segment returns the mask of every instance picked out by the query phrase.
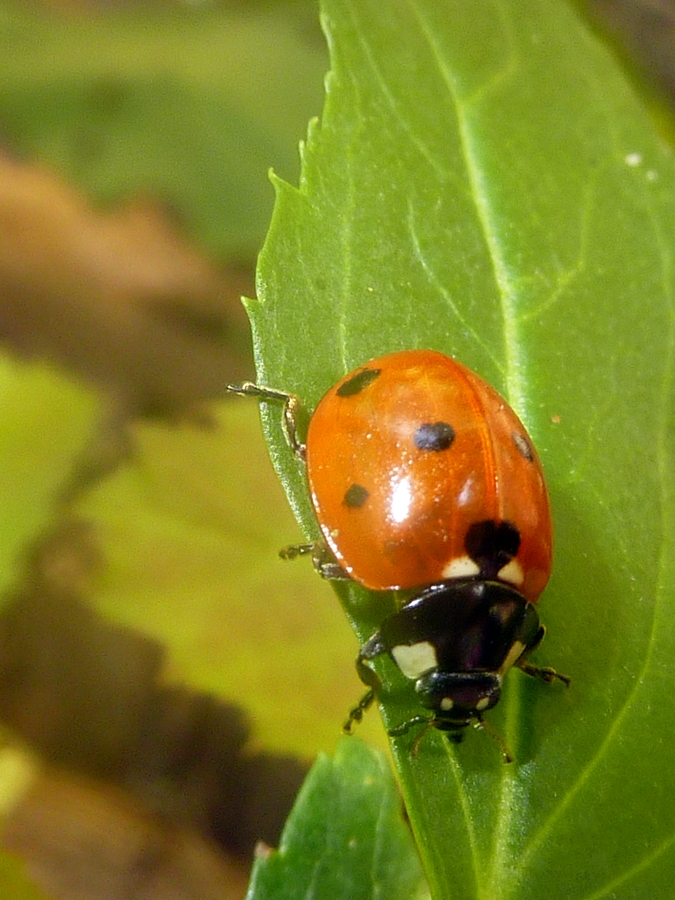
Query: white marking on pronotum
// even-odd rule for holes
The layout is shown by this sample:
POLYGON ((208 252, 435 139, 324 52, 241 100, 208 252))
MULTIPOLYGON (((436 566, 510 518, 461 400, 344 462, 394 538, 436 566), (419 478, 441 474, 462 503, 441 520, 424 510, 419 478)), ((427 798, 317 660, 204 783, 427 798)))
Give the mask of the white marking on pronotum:
POLYGON ((462 556, 454 559, 447 563, 442 572, 442 578, 447 579, 470 577, 480 574, 480 567, 468 556, 462 556))
POLYGON ((429 641, 424 641, 411 645, 396 645, 391 651, 393 658, 404 675, 410 679, 416 679, 426 672, 437 667, 438 663, 434 646, 429 641))
POLYGON ((506 672, 515 664, 522 654, 525 649, 525 645, 519 641, 515 641, 508 653, 508 654, 499 670, 500 674, 506 672))

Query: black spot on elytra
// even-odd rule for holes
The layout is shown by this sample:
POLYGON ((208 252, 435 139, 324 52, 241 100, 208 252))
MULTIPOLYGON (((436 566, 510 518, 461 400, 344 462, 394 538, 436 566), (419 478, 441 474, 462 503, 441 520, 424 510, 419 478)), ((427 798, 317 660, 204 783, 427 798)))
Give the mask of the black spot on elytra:
POLYGON ((495 522, 491 520, 476 523, 469 528, 465 538, 465 547, 467 554, 479 567, 481 576, 485 578, 496 577, 497 573, 517 554, 520 543, 520 535, 516 526, 509 522, 495 522))
POLYGON ((530 462, 534 462, 534 453, 531 444, 525 436, 517 432, 512 432, 512 439, 518 451, 523 458, 530 462))
POLYGON ((369 491, 361 485, 353 483, 346 492, 343 499, 344 505, 350 508, 361 508, 369 497, 369 491))
POLYGON ((370 369, 366 368, 359 371, 341 385, 336 391, 336 395, 342 397, 347 397, 355 395, 359 393, 375 381, 380 374, 381 369, 370 369))
POLYGON ((414 435, 414 443, 416 448, 420 450, 441 451, 448 449, 451 445, 455 436, 455 432, 450 424, 443 422, 438 422, 434 423, 424 423, 417 428, 414 435))

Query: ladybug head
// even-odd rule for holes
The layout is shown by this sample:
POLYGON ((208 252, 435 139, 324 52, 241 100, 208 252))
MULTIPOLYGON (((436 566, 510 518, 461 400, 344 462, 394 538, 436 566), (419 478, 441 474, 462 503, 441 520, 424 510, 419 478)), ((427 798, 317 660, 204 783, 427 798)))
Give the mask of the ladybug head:
POLYGON ((435 713, 434 720, 435 726, 445 731, 464 728, 473 720, 482 720, 482 713, 498 704, 501 688, 501 678, 497 673, 483 672, 449 673, 437 670, 432 670, 419 678, 416 683, 416 689, 422 705, 435 713))

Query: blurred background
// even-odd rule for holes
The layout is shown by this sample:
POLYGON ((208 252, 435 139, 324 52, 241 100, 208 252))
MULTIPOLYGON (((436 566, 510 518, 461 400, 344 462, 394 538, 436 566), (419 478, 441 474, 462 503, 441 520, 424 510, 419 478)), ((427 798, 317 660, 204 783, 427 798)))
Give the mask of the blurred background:
MULTIPOLYGON (((297 185, 300 142, 312 117, 320 115, 328 60, 315 2, 71 0, 0 1, 0 773, 0 897, 17 898, 179 900, 242 897, 256 842, 273 844, 315 752, 334 749, 346 711, 362 692, 352 666, 357 645, 330 590, 305 563, 280 563, 278 548, 301 538, 264 451, 255 404, 224 397, 224 384, 254 376, 250 338, 240 296, 255 297, 255 263, 274 205, 268 170, 297 185)), ((675 0, 589 0, 581 9, 626 64, 668 138, 675 87, 675 0)), ((361 736, 385 745, 375 713, 365 723, 361 736)))

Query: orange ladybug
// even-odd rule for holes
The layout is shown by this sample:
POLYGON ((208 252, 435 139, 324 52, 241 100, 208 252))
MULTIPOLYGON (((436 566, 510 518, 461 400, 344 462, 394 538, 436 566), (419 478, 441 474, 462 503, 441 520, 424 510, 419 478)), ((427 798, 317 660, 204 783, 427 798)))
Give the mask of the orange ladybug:
POLYGON ((461 741, 462 730, 474 721, 484 726, 483 712, 497 704, 504 675, 513 665, 548 682, 557 678, 568 684, 570 678, 527 661, 546 633, 534 607, 551 574, 553 540, 550 507, 540 460, 523 425, 502 397, 479 376, 453 359, 433 350, 408 350, 373 359, 344 377, 325 394, 311 417, 305 446, 297 439, 296 396, 250 384, 229 388, 235 392, 284 403, 284 427, 291 447, 306 463, 311 498, 326 546, 306 545, 286 551, 288 557, 311 551, 318 569, 327 577, 347 577, 373 590, 412 590, 412 595, 398 611, 388 617, 361 649, 357 661, 357 673, 369 689, 344 725, 348 733, 381 690, 381 681, 369 662, 388 653, 405 676, 414 681, 419 703, 431 713, 418 715, 389 732, 401 736, 413 725, 425 723, 449 733, 450 738, 461 741))

